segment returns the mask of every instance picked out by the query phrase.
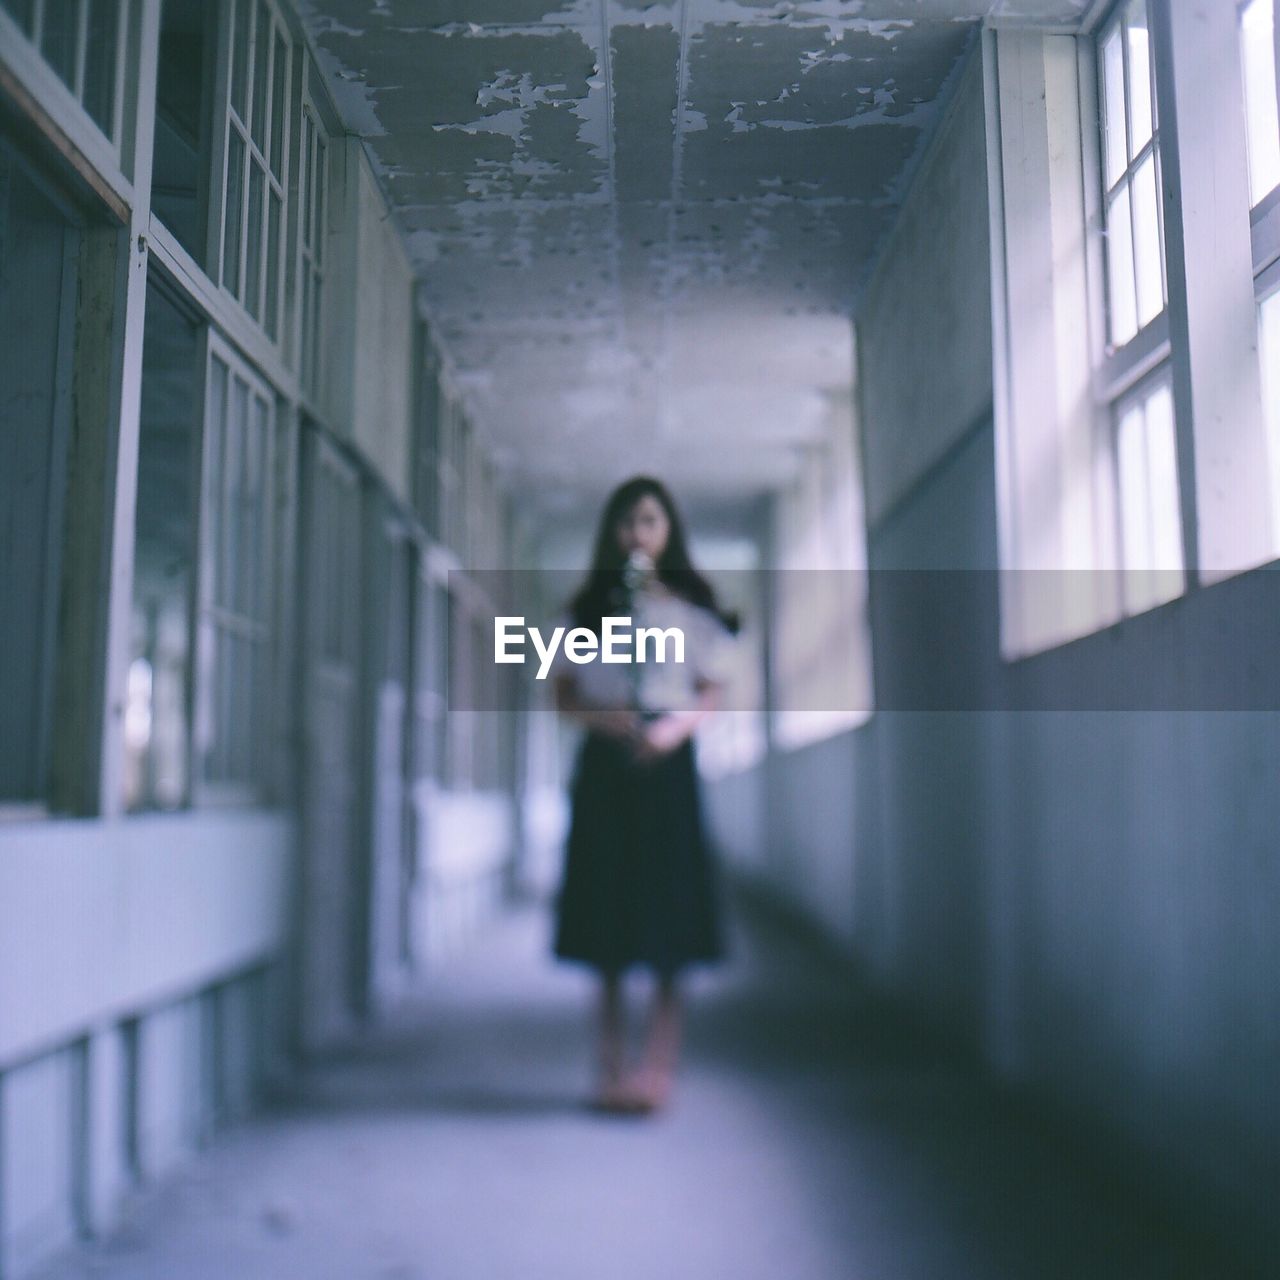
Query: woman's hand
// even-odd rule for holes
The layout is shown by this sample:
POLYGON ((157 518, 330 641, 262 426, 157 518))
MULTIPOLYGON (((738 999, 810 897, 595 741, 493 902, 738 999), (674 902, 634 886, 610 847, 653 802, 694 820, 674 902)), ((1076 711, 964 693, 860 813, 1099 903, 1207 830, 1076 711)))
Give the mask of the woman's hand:
POLYGON ((624 708, 597 708, 580 714, 581 721, 586 727, 624 741, 636 742, 641 734, 641 721, 634 711, 624 708))
POLYGON ((673 752, 688 739, 697 721, 687 713, 671 713, 650 721, 642 726, 634 746, 633 753, 636 760, 643 762, 653 761, 673 752))

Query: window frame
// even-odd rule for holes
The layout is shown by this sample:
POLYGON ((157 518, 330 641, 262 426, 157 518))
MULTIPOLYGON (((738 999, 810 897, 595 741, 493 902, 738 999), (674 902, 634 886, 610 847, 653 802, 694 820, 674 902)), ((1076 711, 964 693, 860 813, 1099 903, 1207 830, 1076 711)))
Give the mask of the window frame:
POLYGON ((1153 22, 1151 0, 1117 0, 1092 35, 1094 70, 1093 97, 1096 103, 1096 122, 1094 130, 1098 137, 1098 165, 1096 177, 1100 199, 1098 206, 1103 239, 1104 331, 1108 359, 1124 366, 1130 346, 1143 340, 1136 350, 1140 353, 1152 342, 1146 331, 1162 322, 1167 333, 1169 300, 1167 239, 1162 194, 1163 188, 1160 111, 1154 37, 1148 41, 1148 82, 1151 95, 1151 135, 1134 156, 1128 157, 1133 127, 1132 56, 1128 33, 1127 12, 1136 4, 1142 4, 1151 31, 1153 22), (1156 202, 1160 275, 1163 305, 1158 313, 1143 323, 1138 312, 1141 291, 1138 279, 1137 226, 1134 195, 1136 177, 1149 157, 1153 163, 1157 197, 1156 202), (1130 263, 1135 310, 1133 334, 1119 343, 1113 339, 1111 236, 1108 211, 1114 197, 1122 188, 1126 190, 1129 222, 1130 263), (1107 91, 1102 67, 1103 47, 1113 32, 1118 32, 1121 42, 1121 62, 1124 117, 1124 165, 1113 183, 1107 183, 1107 91))
MULTIPOLYGON (((1128 156, 1132 114, 1126 14, 1134 0, 1117 0, 1101 12, 1096 23, 1079 36, 1079 93, 1086 224, 1085 253, 1088 306, 1091 319, 1092 453, 1095 565, 1115 579, 1098 585, 1096 631, 1186 595, 1193 579, 1187 560, 1185 485, 1191 483, 1182 466, 1181 424, 1176 386, 1178 356, 1174 348, 1170 315, 1176 283, 1170 269, 1163 150, 1178 143, 1171 129, 1161 126, 1161 81, 1156 24, 1162 20, 1156 5, 1144 0, 1149 33, 1149 72, 1152 97, 1152 136, 1131 160, 1128 156), (1164 380, 1170 386, 1174 424, 1176 490, 1174 495, 1179 518, 1181 588, 1177 594, 1139 604, 1134 601, 1126 573, 1151 568, 1129 563, 1123 530, 1126 503, 1119 452, 1119 426, 1122 409, 1164 380), (1111 339, 1111 290, 1107 206, 1114 193, 1131 180, 1150 154, 1155 164, 1161 278, 1164 303, 1161 311, 1118 346, 1111 339), (1125 108, 1125 168, 1109 187, 1106 178, 1106 92, 1102 69, 1104 41, 1117 29, 1121 35, 1125 108)), ((1135 302, 1137 306, 1136 252, 1132 252, 1135 302)), ((1130 238, 1134 245, 1133 201, 1130 197, 1130 238)))
MULTIPOLYGON (((1241 77, 1246 93, 1245 102, 1246 118, 1245 123, 1246 149, 1249 153, 1251 218, 1255 226, 1280 208, 1280 179, 1269 189, 1255 203, 1252 199, 1252 156, 1248 141, 1249 132, 1247 114, 1248 102, 1245 69, 1244 46, 1242 36, 1245 11, 1257 0, 1236 0, 1236 23, 1238 50, 1241 66, 1241 77)), ((1273 37, 1272 55, 1278 118, 1280 116, 1280 0, 1262 0, 1272 5, 1273 37)))
POLYGON ((101 123, 85 103, 85 83, 89 41, 88 0, 75 0, 75 27, 72 76, 68 81, 46 57, 43 49, 44 21, 49 0, 31 0, 30 28, 19 21, 18 16, 0 0, 0 22, 9 27, 28 46, 31 56, 66 93, 99 136, 106 139, 117 162, 123 158, 125 151, 126 102, 129 80, 130 44, 137 36, 130 18, 136 7, 130 0, 116 0, 112 94, 108 125, 101 123))
POLYGON ((310 87, 314 74, 309 67, 304 74, 298 113, 297 286, 296 292, 298 347, 296 367, 301 396, 314 410, 320 407, 324 399, 320 368, 326 330, 326 280, 329 263, 325 246, 329 223, 329 188, 333 141, 310 87), (319 167, 312 168, 312 142, 316 144, 319 167))
POLYGON ((280 427, 280 406, 274 388, 215 330, 207 329, 204 355, 204 402, 201 425, 198 529, 199 546, 195 569, 195 638, 190 786, 191 804, 196 807, 259 805, 267 801, 265 780, 269 763, 261 721, 269 715, 263 684, 269 679, 274 640, 273 603, 275 596, 274 548, 278 515, 274 482, 276 452, 280 427), (225 420, 216 422, 213 395, 215 361, 225 366, 228 405, 237 379, 247 384, 247 410, 251 417, 256 402, 266 403, 268 413, 262 462, 259 518, 262 535, 252 558, 260 573, 253 589, 263 611, 257 619, 213 599, 225 531, 219 519, 225 519, 229 478, 221 466, 226 432, 225 420), (218 683, 218 639, 232 633, 256 646, 257 657, 250 683, 248 709, 252 720, 248 761, 251 776, 263 780, 256 783, 242 778, 210 779, 210 761, 221 742, 213 705, 226 694, 218 683), (211 493, 214 476, 221 480, 221 496, 211 493))
MULTIPOLYGON (((0 161, 17 169, 62 219, 57 348, 53 358, 53 392, 50 404, 50 433, 47 470, 45 477, 46 505, 43 540, 45 558, 39 616, 31 619, 38 633, 41 656, 38 677, 40 684, 35 730, 34 796, 27 800, 0 798, 0 822, 47 817, 55 810, 53 774, 58 743, 56 708, 63 643, 59 618, 66 559, 69 465, 73 428, 73 388, 77 361, 76 316, 80 279, 80 252, 89 221, 31 157, 6 138, 0 138, 0 161)), ((0 187, 0 217, 4 217, 3 191, 0 187)))
POLYGON ((171 306, 184 313, 196 329, 194 374, 201 396, 191 407, 191 429, 194 439, 191 451, 190 479, 193 508, 188 549, 191 568, 186 614, 188 642, 187 667, 184 692, 184 709, 186 725, 183 766, 185 782, 181 804, 171 807, 159 806, 149 788, 144 803, 122 806, 122 812, 131 817, 188 811, 199 802, 197 780, 196 719, 198 713, 199 651, 201 617, 200 598, 205 510, 204 481, 206 474, 206 436, 210 351, 210 344, 219 342, 205 316, 178 284, 161 268, 153 268, 148 280, 148 289, 163 293, 171 306))
POLYGON ((220 0, 211 156, 214 170, 206 246, 207 274, 223 296, 229 297, 276 349, 283 347, 289 316, 285 266, 292 213, 288 181, 296 100, 293 90, 294 40, 277 0, 220 0), (226 284, 226 258, 232 146, 238 140, 241 150, 235 277, 235 289, 226 284), (250 204, 255 166, 263 175, 259 226, 257 310, 251 309, 245 296, 249 281, 250 204), (247 120, 235 105, 237 38, 241 16, 248 11, 254 22, 248 38, 248 67, 243 78, 247 120), (274 333, 268 322, 270 271, 270 209, 273 194, 280 202, 274 297, 274 333), (266 10, 270 61, 259 104, 255 102, 260 8, 266 10), (277 106, 282 114, 278 172, 271 160, 277 106), (267 119, 258 142, 257 106, 265 108, 267 119), (276 94, 276 75, 283 72, 284 89, 276 94))

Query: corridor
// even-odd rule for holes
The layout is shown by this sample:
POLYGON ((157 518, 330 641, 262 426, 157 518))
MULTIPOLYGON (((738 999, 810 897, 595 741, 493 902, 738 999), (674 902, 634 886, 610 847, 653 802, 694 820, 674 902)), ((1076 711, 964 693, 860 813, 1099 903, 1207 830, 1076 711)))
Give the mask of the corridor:
POLYGON ((1280 0, 0 0, 0 1280, 490 1280, 1231 1280, 1280 1272, 1280 0), (619 1109, 662 1099, 680 1019, 673 974, 721 949, 714 862, 741 889, 732 964, 698 974, 675 1103, 647 1121, 589 1112, 592 984, 549 959, 553 892, 557 955, 667 976, 646 1071, 601 1086, 619 1109), (580 666, 617 626, 636 651, 580 666))
POLYGON ((529 908, 491 924, 379 1033, 312 1066, 292 1096, 257 1121, 215 1142, 165 1186, 145 1195, 125 1232, 51 1269, 41 1280, 503 1280, 865 1280, 1226 1280, 1247 1274, 1146 1203, 1147 1189, 1019 1113, 929 1040, 912 1034, 872 1001, 842 963, 784 918, 746 899, 734 913, 733 966, 693 983, 687 1069, 670 1110, 653 1118, 605 1117, 583 1109, 590 1077, 586 984, 546 958, 546 915, 529 908))

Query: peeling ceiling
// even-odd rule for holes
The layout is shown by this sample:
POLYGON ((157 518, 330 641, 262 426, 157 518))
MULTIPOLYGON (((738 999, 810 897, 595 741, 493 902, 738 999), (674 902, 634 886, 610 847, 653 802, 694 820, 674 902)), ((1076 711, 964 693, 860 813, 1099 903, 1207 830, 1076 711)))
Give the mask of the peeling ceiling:
POLYGON ((302 9, 334 99, 348 127, 362 135, 405 234, 440 344, 505 480, 548 510, 596 503, 605 489, 634 469, 656 470, 685 495, 714 503, 768 491, 793 474, 800 451, 823 432, 831 401, 852 386, 852 309, 964 55, 989 9, 1004 18, 1072 19, 1084 0, 700 0, 307 0, 302 9))

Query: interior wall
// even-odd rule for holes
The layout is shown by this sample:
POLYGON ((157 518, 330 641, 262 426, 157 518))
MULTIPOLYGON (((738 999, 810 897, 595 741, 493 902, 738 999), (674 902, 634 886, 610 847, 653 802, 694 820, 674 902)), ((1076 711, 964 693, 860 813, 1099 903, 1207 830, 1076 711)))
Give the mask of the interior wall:
MULTIPOLYGON (((881 711, 851 734, 788 756, 772 755, 754 779, 770 800, 768 873, 781 891, 810 907, 890 993, 980 1053, 1002 1076, 1145 1156, 1174 1192, 1252 1226, 1269 1222, 1280 1166, 1280 1122, 1270 1092, 1280 1070, 1280 999, 1271 976, 1280 970, 1280 940, 1270 924, 1280 912, 1280 790, 1274 786, 1280 719, 1275 712, 881 711), (852 900, 824 905, 834 891, 852 900)), ((872 569, 990 569, 996 562, 995 457, 990 411, 990 320, 982 83, 975 60, 957 94, 949 127, 921 171, 859 319, 872 569), (928 351, 903 335, 933 333, 928 351)), ((1266 628, 1275 593, 1264 570, 1206 589, 1122 625, 1018 663, 1001 662, 994 583, 976 574, 946 626, 950 647, 940 653, 937 630, 905 628, 871 598, 877 700, 887 708, 922 670, 945 671, 938 688, 987 691, 994 709, 1016 690, 1019 705, 1061 706, 1062 691, 1096 679, 1124 688, 1159 654, 1166 674, 1228 659, 1223 640, 1235 629, 1266 628)))
POLYGON ((260 1098, 269 1071, 278 1067, 282 1052, 282 967, 287 928, 286 886, 295 835, 293 823, 282 814, 259 811, 145 816, 112 822, 55 820, 0 826, 0 1205, 0 1276, 26 1276, 77 1236, 111 1227, 133 1187, 162 1175, 203 1143, 218 1124, 242 1115, 260 1098))

